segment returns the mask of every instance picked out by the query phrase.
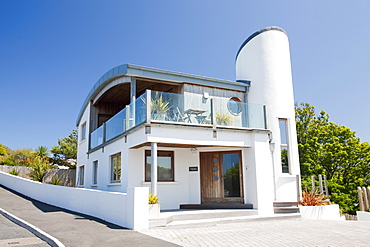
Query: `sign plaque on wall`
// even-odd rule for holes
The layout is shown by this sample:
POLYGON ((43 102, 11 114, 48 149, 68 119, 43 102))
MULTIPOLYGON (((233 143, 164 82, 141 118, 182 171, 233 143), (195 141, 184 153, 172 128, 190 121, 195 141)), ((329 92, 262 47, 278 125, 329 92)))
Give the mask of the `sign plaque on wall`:
POLYGON ((198 171, 198 167, 189 167, 189 172, 196 171, 198 171))

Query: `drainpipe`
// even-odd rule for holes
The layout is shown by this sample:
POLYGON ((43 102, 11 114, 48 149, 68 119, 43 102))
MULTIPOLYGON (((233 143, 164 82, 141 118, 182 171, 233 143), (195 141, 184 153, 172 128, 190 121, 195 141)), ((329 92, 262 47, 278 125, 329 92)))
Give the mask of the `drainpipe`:
POLYGON ((159 195, 157 193, 157 144, 158 143, 154 142, 152 143, 151 144, 151 154, 152 158, 151 171, 151 191, 155 196, 159 195))
POLYGON ((275 143, 272 142, 272 133, 269 133, 269 145, 271 153, 272 165, 273 179, 274 195, 274 201, 276 201, 276 185, 275 172, 274 159, 274 155, 275 143))

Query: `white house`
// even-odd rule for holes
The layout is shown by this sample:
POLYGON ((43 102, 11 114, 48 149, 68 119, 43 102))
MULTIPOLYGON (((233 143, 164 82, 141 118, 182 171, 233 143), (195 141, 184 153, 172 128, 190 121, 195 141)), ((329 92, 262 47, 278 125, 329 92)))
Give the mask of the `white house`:
POLYGON ((118 66, 108 71, 96 82, 83 104, 77 120, 78 131, 77 186, 108 191, 126 192, 128 187, 150 187, 150 191, 159 196, 162 209, 174 209, 200 206, 214 208, 220 207, 255 208, 261 214, 272 214, 274 210, 274 202, 297 202, 300 192, 299 185, 299 164, 295 122, 293 92, 288 37, 283 29, 276 27, 269 27, 252 34, 241 46, 236 57, 236 81, 230 81, 128 64, 118 66))

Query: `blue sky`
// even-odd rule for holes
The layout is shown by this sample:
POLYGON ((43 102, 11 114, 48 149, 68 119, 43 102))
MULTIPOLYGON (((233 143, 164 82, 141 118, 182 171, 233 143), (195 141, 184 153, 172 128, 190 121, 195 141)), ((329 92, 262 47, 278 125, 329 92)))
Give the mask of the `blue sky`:
POLYGON ((128 63, 188 73, 224 79, 235 80, 235 56, 240 46, 247 37, 259 29, 269 26, 279 26, 287 31, 290 42, 295 102, 306 102, 329 113, 331 121, 355 130, 362 141, 370 141, 370 132, 368 128, 370 120, 369 100, 370 96, 370 0, 343 1, 245 1, 189 0, 185 1, 157 0, 120 1, 116 0, 65 0, 61 1, 41 0, 0 0, 0 143, 14 149, 56 145, 58 138, 66 137, 75 126, 77 115, 86 96, 95 82, 108 70, 118 65, 128 63))

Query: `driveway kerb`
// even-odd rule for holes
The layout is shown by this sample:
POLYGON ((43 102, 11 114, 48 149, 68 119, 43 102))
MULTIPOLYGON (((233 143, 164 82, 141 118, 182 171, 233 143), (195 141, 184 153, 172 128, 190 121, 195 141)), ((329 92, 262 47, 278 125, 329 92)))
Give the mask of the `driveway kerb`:
POLYGON ((10 220, 15 223, 26 229, 50 245, 54 247, 64 247, 66 246, 59 241, 59 240, 35 226, 27 222, 8 212, 1 208, 0 207, 0 212, 2 215, 10 220))

